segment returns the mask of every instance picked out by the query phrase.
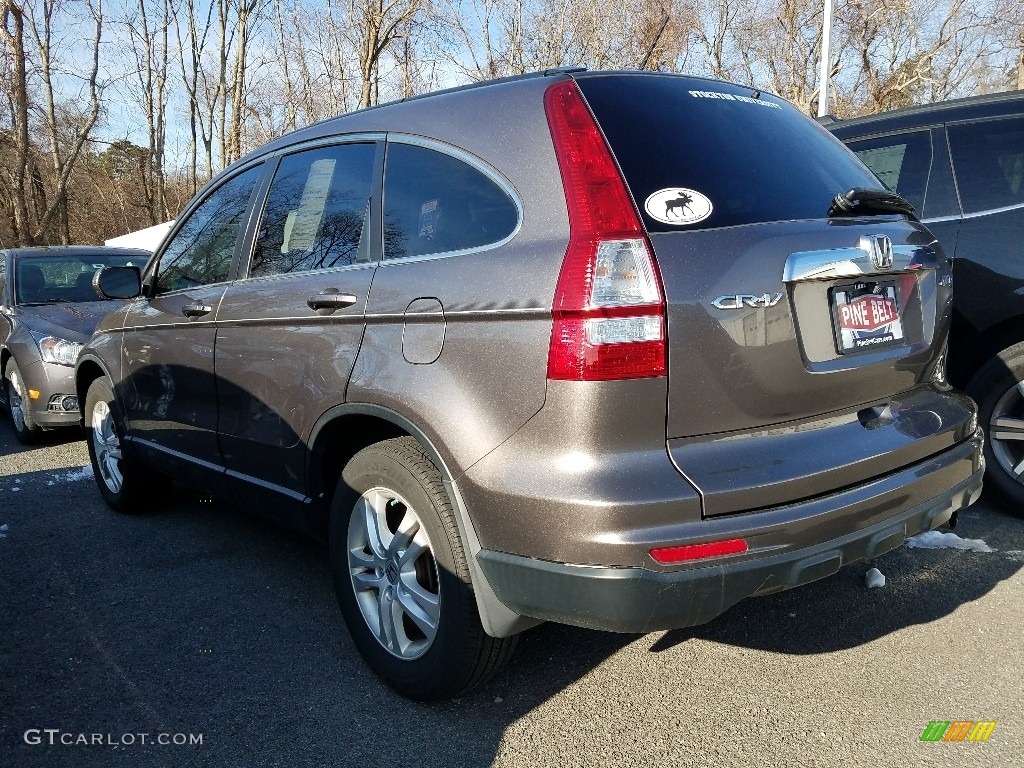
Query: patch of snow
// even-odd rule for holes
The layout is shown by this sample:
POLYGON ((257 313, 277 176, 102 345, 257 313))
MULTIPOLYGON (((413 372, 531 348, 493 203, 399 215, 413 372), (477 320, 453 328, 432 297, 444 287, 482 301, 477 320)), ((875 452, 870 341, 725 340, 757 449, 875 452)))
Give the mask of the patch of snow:
MULTIPOLYGON (((91 465, 87 465, 66 472, 53 475, 53 482, 74 482, 91 479, 94 477, 93 471, 91 465)), ((48 486, 54 483, 48 482, 48 486)))
POLYGON ((2 524, 4 525, 0 525, 0 538, 6 538, 8 529, 8 524, 2 524))
POLYGON ((20 492, 21 490, 21 488, 17 487, 13 487, 11 490, 14 492, 20 492))
POLYGON ((1019 562, 1024 562, 1024 550, 1010 550, 1004 552, 1005 556, 1014 561, 1019 562))
POLYGON ((866 586, 870 589, 883 587, 886 583, 886 577, 876 568, 870 568, 865 575, 866 586))
POLYGON ((951 549, 966 550, 978 552, 991 552, 995 551, 980 539, 964 539, 951 532, 944 532, 933 530, 906 539, 907 546, 911 548, 938 549, 951 549))

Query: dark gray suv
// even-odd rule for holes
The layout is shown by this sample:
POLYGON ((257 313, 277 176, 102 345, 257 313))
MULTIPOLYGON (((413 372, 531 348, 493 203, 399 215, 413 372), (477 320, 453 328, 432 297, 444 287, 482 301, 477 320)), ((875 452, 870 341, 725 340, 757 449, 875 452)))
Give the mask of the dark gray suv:
POLYGON ((223 172, 192 201, 146 270, 106 268, 96 281, 103 295, 137 299, 106 319, 78 360, 77 379, 99 490, 115 510, 144 510, 157 473, 170 475, 328 538, 339 602, 355 643, 372 668, 401 694, 424 700, 455 695, 491 675, 510 656, 515 634, 545 619, 627 633, 706 623, 743 598, 798 586, 897 547, 907 536, 942 525, 980 494, 983 463, 974 405, 945 384, 942 352, 950 314, 949 261, 933 238, 857 159, 823 129, 778 98, 746 87, 664 74, 556 71, 434 94, 341 117, 282 137, 223 172))

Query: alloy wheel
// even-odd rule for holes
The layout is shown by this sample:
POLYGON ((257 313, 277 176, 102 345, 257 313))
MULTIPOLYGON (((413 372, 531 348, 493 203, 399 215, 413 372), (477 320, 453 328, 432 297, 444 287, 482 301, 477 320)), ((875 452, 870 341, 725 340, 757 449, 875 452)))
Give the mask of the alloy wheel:
POLYGON ((95 452, 97 468, 105 485, 112 493, 117 494, 121 489, 123 482, 123 477, 120 464, 121 460, 121 444, 114 427, 112 414, 108 404, 103 401, 97 401, 94 406, 91 414, 90 427, 95 452))
POLYGON ((9 380, 8 399, 10 412, 14 423, 18 432, 25 432, 26 426, 23 399, 23 392, 21 382, 17 371, 11 371, 9 380))
POLYGON ((376 639, 389 653, 403 660, 414 660, 427 652, 436 637, 440 615, 439 577, 429 538, 416 512, 406 500, 388 488, 374 487, 363 493, 356 503, 350 519, 347 543, 349 571, 356 600, 365 621, 376 639))
POLYGON ((1024 382, 1018 382, 1004 393, 995 404, 989 423, 988 435, 991 445, 992 454, 1005 474, 1019 483, 1024 484, 1024 382))

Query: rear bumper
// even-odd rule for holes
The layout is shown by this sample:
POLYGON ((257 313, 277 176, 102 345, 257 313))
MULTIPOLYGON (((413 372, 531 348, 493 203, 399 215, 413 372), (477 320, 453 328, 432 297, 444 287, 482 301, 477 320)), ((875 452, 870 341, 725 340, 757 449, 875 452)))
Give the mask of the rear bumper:
MULTIPOLYGON (((784 518, 801 519, 800 511, 813 514, 811 503, 720 519, 732 522, 730 535, 749 536, 754 542, 749 552, 715 559, 715 564, 669 571, 637 567, 611 567, 550 562, 485 549, 478 553, 479 563, 498 600, 520 615, 602 630, 625 632, 642 632, 690 626, 708 622, 744 598, 799 586, 834 574, 843 565, 878 556, 899 546, 909 536, 935 528, 949 520, 953 513, 973 503, 981 493, 983 469, 980 435, 945 452, 887 477, 813 502, 814 507, 826 502, 825 517, 846 521, 849 532, 809 545, 804 531, 797 545, 756 546, 759 533, 779 525, 784 518), (915 505, 923 489, 935 489, 937 480, 945 490, 915 505), (865 527, 857 527, 857 520, 876 520, 865 527)), ((819 526, 818 530, 835 530, 835 526, 819 526)))

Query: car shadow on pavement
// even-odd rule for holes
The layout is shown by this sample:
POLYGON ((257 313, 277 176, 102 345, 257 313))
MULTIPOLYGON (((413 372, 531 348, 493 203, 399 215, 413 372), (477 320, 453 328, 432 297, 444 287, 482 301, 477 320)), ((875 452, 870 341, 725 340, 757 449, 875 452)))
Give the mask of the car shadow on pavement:
MULTIPOLYGON (((350 640, 335 601, 325 546, 211 499, 181 490, 158 497, 147 515, 118 515, 105 508, 91 479, 59 470, 27 472, 0 478, 0 524, 11 523, 0 543, 0 582, 6 589, 0 652, 9 673, 0 691, 0 765, 35 766, 130 764, 134 766, 381 765, 479 766, 493 764, 514 725, 563 691, 579 684, 630 645, 654 654, 694 640, 792 654, 825 654, 871 641, 909 625, 933 621, 982 596, 1023 565, 1002 555, 1004 550, 1024 550, 1024 524, 990 504, 961 518, 958 535, 985 539, 997 553, 897 549, 873 562, 890 580, 881 590, 866 590, 863 578, 869 564, 854 564, 831 578, 795 590, 742 602, 706 626, 646 635, 620 635, 545 624, 522 635, 514 660, 490 682, 454 700, 425 706, 396 696, 367 669, 350 640), (73 734, 202 733, 203 744, 171 750, 134 745, 82 749, 24 743, 27 729, 56 727, 73 734), (9 493, 16 479, 23 492, 9 493)), ((644 696, 643 690, 628 690, 622 696, 644 696)))

